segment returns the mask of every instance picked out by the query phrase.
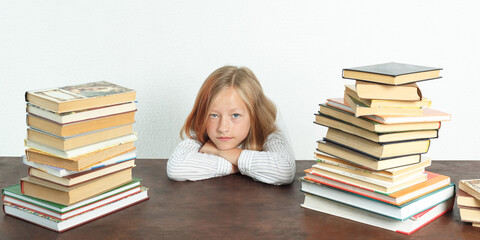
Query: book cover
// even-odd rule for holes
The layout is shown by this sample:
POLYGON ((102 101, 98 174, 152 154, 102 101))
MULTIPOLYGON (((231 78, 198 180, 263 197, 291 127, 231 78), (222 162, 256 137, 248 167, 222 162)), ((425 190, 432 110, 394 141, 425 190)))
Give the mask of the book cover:
POLYGON ((378 64, 358 67, 346 68, 343 69, 342 77, 346 79, 350 79, 394 85, 400 85, 415 82, 441 78, 440 73, 441 68, 424 66, 393 62, 378 64))
POLYGON ((43 108, 51 110, 58 113, 74 111, 104 106, 113 105, 126 102, 131 102, 135 100, 135 92, 134 90, 104 81, 99 81, 82 84, 49 89, 28 91, 25 94, 26 101, 43 108))

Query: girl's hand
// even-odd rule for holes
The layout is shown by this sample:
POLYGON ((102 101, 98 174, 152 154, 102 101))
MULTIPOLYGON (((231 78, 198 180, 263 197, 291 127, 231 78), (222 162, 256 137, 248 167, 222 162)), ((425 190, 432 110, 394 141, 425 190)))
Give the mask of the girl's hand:
POLYGON ((217 148, 211 140, 209 140, 209 141, 205 143, 199 151, 199 152, 204 153, 211 154, 219 156, 219 150, 217 148))

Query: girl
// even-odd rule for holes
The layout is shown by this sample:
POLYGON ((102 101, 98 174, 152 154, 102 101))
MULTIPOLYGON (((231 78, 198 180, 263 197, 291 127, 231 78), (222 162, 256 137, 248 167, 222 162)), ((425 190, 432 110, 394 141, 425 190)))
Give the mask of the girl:
POLYGON ((187 137, 175 149, 167 164, 167 173, 169 178, 178 181, 190 180, 194 181, 227 175, 239 172, 261 182, 278 185, 291 183, 295 173, 295 161, 290 147, 281 131, 279 131, 275 123, 277 111, 273 103, 264 95, 262 87, 252 71, 244 67, 224 66, 211 73, 205 81, 199 91, 193 108, 186 120, 180 134, 182 139, 184 133, 187 137))

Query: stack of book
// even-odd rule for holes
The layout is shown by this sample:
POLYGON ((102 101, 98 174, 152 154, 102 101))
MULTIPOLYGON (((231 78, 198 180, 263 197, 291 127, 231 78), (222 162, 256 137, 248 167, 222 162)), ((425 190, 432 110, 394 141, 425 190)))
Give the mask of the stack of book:
POLYGON ((460 180, 458 185, 459 189, 456 197, 461 219, 461 221, 466 222, 470 222, 475 227, 480 227, 480 179, 470 179, 466 180, 460 180))
POLYGON ((442 121, 450 120, 449 114, 429 108, 430 100, 423 97, 415 82, 438 78, 441 69, 396 63, 387 63, 343 70, 343 77, 356 80, 356 85, 345 85, 344 98, 331 98, 324 104, 320 104, 320 110, 315 116, 315 123, 329 128, 324 139, 318 141, 315 156, 317 163, 305 171, 307 175, 301 178, 302 190, 305 194, 305 200, 302 206, 307 208, 402 233, 410 234, 451 209, 453 205, 454 187, 448 176, 425 171, 426 167, 431 166, 431 159, 422 155, 428 152, 431 138, 437 138, 442 121))
POLYGON ((135 100, 136 91, 103 81, 86 84, 26 92, 27 110, 27 125, 26 154, 23 158, 23 163, 29 166, 27 176, 21 179, 20 183, 2 189, 4 204, 3 209, 6 214, 60 232, 64 231, 148 199, 147 189, 140 185, 140 179, 132 178, 132 169, 135 165, 136 153, 134 143, 137 137, 132 128, 135 118, 136 107, 135 100))

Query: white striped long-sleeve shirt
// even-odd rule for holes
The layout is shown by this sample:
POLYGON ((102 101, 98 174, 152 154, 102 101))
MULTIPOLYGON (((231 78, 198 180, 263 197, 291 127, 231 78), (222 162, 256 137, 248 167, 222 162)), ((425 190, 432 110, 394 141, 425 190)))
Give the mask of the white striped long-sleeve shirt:
MULTIPOLYGON (((258 181, 274 185, 287 184, 291 183, 294 177, 295 171, 295 160, 290 146, 284 136, 279 132, 274 132, 268 136, 262 151, 244 150, 241 153, 238 160, 238 168, 241 174, 249 176, 258 181)), ((167 174, 170 179, 180 181, 190 180, 193 181, 228 175, 231 173, 232 165, 229 161, 219 156, 199 152, 202 146, 198 141, 187 138, 180 143, 176 148, 167 163, 167 174)))

